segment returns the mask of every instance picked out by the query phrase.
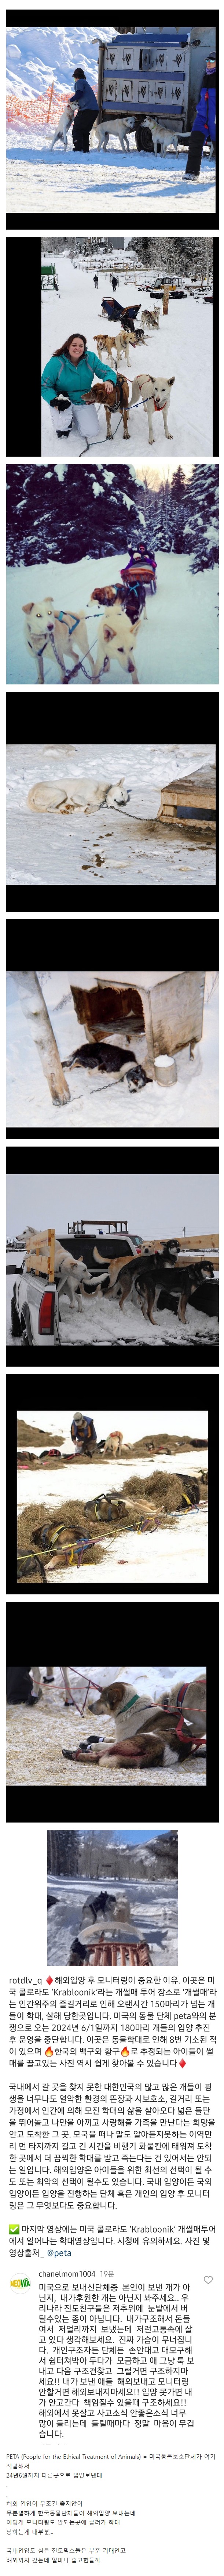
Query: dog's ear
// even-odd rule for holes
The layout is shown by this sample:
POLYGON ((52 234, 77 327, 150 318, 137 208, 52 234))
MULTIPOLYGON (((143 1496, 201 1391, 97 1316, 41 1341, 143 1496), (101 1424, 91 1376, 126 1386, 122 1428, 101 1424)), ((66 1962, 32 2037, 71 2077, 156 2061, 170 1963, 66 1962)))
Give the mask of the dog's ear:
POLYGON ((30 613, 35 604, 33 601, 28 603, 22 604, 22 613, 30 613))
POLYGON ((174 376, 168 380, 170 385, 170 387, 174 384, 175 380, 175 376, 174 376))

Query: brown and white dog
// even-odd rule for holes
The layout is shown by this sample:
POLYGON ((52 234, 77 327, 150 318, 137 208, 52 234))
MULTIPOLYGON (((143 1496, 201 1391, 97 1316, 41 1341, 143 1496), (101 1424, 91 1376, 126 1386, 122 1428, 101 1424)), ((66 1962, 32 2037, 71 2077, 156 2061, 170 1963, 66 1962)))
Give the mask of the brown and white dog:
POLYGON ((155 379, 150 375, 144 375, 139 373, 132 383, 131 403, 136 403, 141 394, 144 409, 147 413, 149 437, 149 443, 154 443, 153 434, 153 413, 162 413, 165 435, 168 440, 172 440, 172 434, 168 431, 167 415, 170 399, 171 388, 175 381, 174 377, 164 380, 160 378, 155 379))
POLYGON ((153 327, 159 328, 160 318, 160 306, 152 309, 143 308, 141 316, 141 324, 145 324, 146 328, 153 327))
MULTIPOLYGON (((112 350, 117 347, 115 333, 110 338, 109 333, 105 332, 94 336, 94 340, 93 345, 97 345, 97 351, 99 358, 107 353, 112 363, 112 350)), ((92 399, 92 392, 91 394, 91 401, 92 399)))
MULTIPOLYGON (((97 405, 101 404, 105 408, 107 432, 107 438, 112 438, 111 419, 111 413, 119 410, 123 419, 123 434, 125 439, 129 439, 128 420, 129 386, 127 378, 123 375, 117 373, 116 380, 116 385, 111 381, 110 388, 106 390, 106 385, 97 381, 97 386, 93 385, 93 396, 96 400, 97 405)), ((87 395, 87 403, 91 398, 87 395)))
POLYGON ((93 672, 93 661, 88 642, 86 623, 84 613, 64 612, 62 616, 54 608, 53 598, 50 596, 40 603, 30 602, 23 605, 23 612, 26 618, 26 635, 27 645, 36 666, 36 675, 39 683, 44 685, 44 655, 45 651, 54 656, 58 664, 62 681, 67 685, 72 673, 68 674, 65 667, 64 654, 71 660, 74 669, 79 667, 81 658, 87 657, 93 672))
POLYGON ((206 1747, 206 1672, 188 1684, 175 1685, 156 1702, 136 1694, 130 1681, 129 1688, 119 1681, 102 1690, 96 1705, 89 1700, 90 1714, 94 1706, 96 1716, 107 1715, 113 1718, 115 1729, 115 1739, 109 1745, 105 1737, 100 1743, 92 1741, 91 1746, 79 1746, 77 1758, 85 1751, 85 1760, 106 1761, 143 1762, 143 1766, 162 1765, 166 1744, 182 1760, 186 1754, 205 1751, 206 1747))

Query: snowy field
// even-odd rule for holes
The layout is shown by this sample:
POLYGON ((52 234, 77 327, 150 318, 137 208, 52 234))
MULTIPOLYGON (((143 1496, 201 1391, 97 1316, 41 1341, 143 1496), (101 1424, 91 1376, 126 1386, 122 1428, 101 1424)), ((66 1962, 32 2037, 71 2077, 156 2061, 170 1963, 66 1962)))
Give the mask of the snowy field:
MULTIPOLYGON (((179 1514, 170 1528, 157 1528, 150 1535, 130 1530, 124 1534, 119 1527, 107 1550, 106 1537, 104 1533, 104 1552, 99 1564, 80 1565, 78 1583, 88 1592, 90 1581, 98 1591, 115 1581, 122 1590, 126 1578, 132 1584, 158 1585, 208 1583, 208 1529, 207 1506, 203 1506, 179 1514)), ((59 1467, 56 1476, 50 1464, 45 1471, 39 1467, 34 1476, 31 1470, 18 1471, 18 1539, 21 1513, 31 1506, 34 1514, 37 1506, 56 1509, 60 1513, 61 1502, 72 1502, 71 1471, 65 1465, 61 1475, 59 1467)), ((177 1471, 194 1474, 206 1465, 206 1451, 196 1452, 188 1452, 184 1452, 174 1459, 160 1458, 161 1469, 176 1475, 177 1471)), ((74 1470, 74 1499, 90 1502, 93 1489, 92 1470, 83 1463, 74 1470)), ((77 1574, 73 1568, 51 1570, 48 1566, 47 1587, 50 1592, 55 1584, 77 1586, 77 1574)), ((94 1497, 102 1493, 102 1472, 104 1492, 109 1494, 111 1487, 111 1460, 107 1465, 101 1461, 94 1470, 94 1497)), ((132 1474, 131 1462, 112 1461, 113 1490, 119 1493, 132 1474)), ((155 1474, 156 1460, 138 1460, 132 1469, 141 1479, 155 1474)))
MULTIPOLYGON (((169 1668, 163 1666, 144 1669, 137 1667, 84 1667, 81 1672, 69 1666, 71 1685, 74 1695, 74 1707, 65 1709, 62 1676, 59 1668, 54 1668, 54 1681, 48 1687, 46 1677, 42 1679, 43 1700, 31 1708, 25 1705, 7 1707, 7 1785, 59 1786, 64 1789, 66 1777, 62 1746, 75 1750, 81 1741, 85 1746, 89 1732, 96 1736, 101 1729, 110 1742, 115 1738, 114 1721, 105 1716, 99 1727, 98 1694, 104 1683, 116 1680, 119 1673, 125 1683, 154 1698, 171 1686, 194 1678, 196 1670, 185 1663, 181 1667, 169 1668), (94 1697, 94 1714, 90 1713, 89 1700, 94 1697), (86 1698, 88 1679, 91 1688, 86 1698)), ((183 1762, 166 1747, 163 1765, 153 1766, 153 1770, 128 1767, 128 1786, 147 1787, 147 1794, 159 1784, 170 1790, 171 1786, 206 1786, 206 1758, 199 1753, 183 1762)), ((79 1765, 78 1781, 81 1787, 88 1783, 98 1787, 111 1785, 125 1786, 125 1768, 116 1766, 116 1775, 108 1760, 105 1746, 105 1762, 89 1766, 85 1758, 79 1765)), ((68 1766, 67 1781, 73 1779, 68 1766)))
MULTIPOLYGON (((107 1130, 144 1130, 150 1134, 161 1128, 175 1130, 218 1126, 218 975, 214 979, 211 971, 206 975, 202 1038, 190 1060, 189 1046, 181 1048, 175 1057, 177 1078, 171 1088, 154 1081, 139 1091, 129 1092, 127 1081, 117 1082, 111 1073, 106 1075, 99 1071, 84 1074, 83 1066, 68 1069, 68 1058, 73 1049, 85 1042, 85 1033, 76 1016, 70 988, 75 976, 75 969, 43 977, 43 989, 61 1059, 66 1064, 70 1098, 61 1108, 53 1102, 43 1071, 40 1051, 35 1044, 32 1020, 25 1020, 19 995, 12 975, 7 976, 7 1124, 16 1131, 17 1127, 47 1128, 57 1133, 87 1127, 94 1132, 103 1126, 107 1130)), ((132 973, 132 982, 152 989, 160 975, 142 968, 139 977, 132 973)), ((145 1038, 132 1043, 139 1062, 144 1062, 145 1038)), ((92 973, 84 968, 78 976, 81 987, 92 985, 92 973)), ((114 981, 123 977, 123 962, 115 972, 114 981)), ((128 969, 124 970, 124 982, 128 976, 128 969)))
MULTIPOLYGON (((173 456, 213 456, 213 403, 212 380, 213 356, 213 307, 188 293, 181 302, 170 299, 167 317, 163 317, 161 301, 159 331, 151 327, 142 344, 130 352, 130 364, 123 360, 130 389, 137 370, 164 378, 174 376, 168 419, 169 432, 173 442, 173 456)), ((68 254, 55 254, 58 279, 58 296, 49 292, 42 294, 42 370, 59 344, 75 331, 84 332, 89 349, 94 352, 96 334, 106 331, 112 336, 113 326, 117 341, 120 326, 118 321, 110 322, 102 312, 102 298, 111 291, 107 272, 100 271, 98 289, 94 289, 93 272, 98 263, 93 253, 92 274, 79 264, 75 270, 68 254)), ((76 459, 84 445, 78 428, 73 427, 68 440, 57 437, 54 412, 42 398, 42 456, 58 455, 76 459)), ((141 401, 137 407, 130 408, 129 419, 130 444, 133 455, 145 457, 148 451, 148 421, 141 401)), ((163 416, 154 414, 153 435, 156 452, 166 455, 163 416)), ((91 459, 97 461, 107 442, 106 415, 99 409, 100 445, 91 447, 91 459)), ((135 298, 139 302, 138 325, 146 304, 154 303, 153 271, 150 271, 150 296, 136 287, 135 298)), ((116 440, 116 458, 124 451, 123 422, 111 417, 112 438, 116 440)), ((124 306, 132 290, 123 271, 119 267, 118 298, 124 306)), ((97 410, 97 381, 93 395, 97 410)), ((113 349, 111 366, 115 367, 115 354, 113 349)))
MULTIPOLYGON (((109 1875, 108 1881, 102 1864, 101 1881, 102 1887, 119 1900, 119 1887, 127 1897, 127 1902, 130 1906, 135 1939, 147 1939, 152 1955, 153 1965, 167 1962, 178 1966, 178 1880, 170 1878, 147 1882, 125 1877, 125 1882, 109 1875)), ((48 1947, 47 1952, 49 1968, 53 1964, 59 1968, 68 1963, 72 1940, 79 1933, 83 1904, 99 1892, 99 1882, 83 1878, 75 1879, 50 1875, 49 1891, 56 1901, 48 1913, 47 1928, 48 1947)))
MULTIPOLYGON (((138 683, 144 687, 218 685, 218 565, 193 575, 191 555, 157 552, 157 594, 146 597, 146 614, 141 620, 137 640, 132 629, 132 646, 138 683)), ((7 569, 7 681, 9 686, 37 686, 35 658, 31 658, 26 641, 26 622, 23 615, 24 593, 36 603, 52 597, 56 609, 71 610, 73 616, 84 610, 87 618, 88 642, 96 663, 99 627, 102 609, 90 600, 100 577, 104 584, 116 582, 120 577, 121 557, 111 552, 97 565, 97 559, 87 555, 77 564, 48 562, 29 564, 28 575, 24 562, 7 569)), ((133 682, 118 656, 112 660, 98 685, 114 693, 115 687, 132 689, 133 682)), ((47 651, 44 662, 44 681, 49 688, 61 687, 56 659, 47 651)), ((84 663, 70 683, 75 689, 92 686, 89 664, 84 663)), ((123 562, 129 563, 128 548, 123 562)), ((71 676, 71 662, 66 663, 71 676)))
POLYGON ((83 872, 91 885, 103 871, 103 881, 115 884, 173 884, 215 884, 215 850, 203 847, 192 834, 190 844, 185 833, 183 845, 176 830, 169 839, 167 829, 164 846, 153 834, 146 838, 146 825, 158 815, 162 787, 178 776, 182 779, 214 765, 215 744, 141 744, 141 750, 124 743, 117 743, 85 747, 88 772, 94 786, 101 781, 116 784, 122 776, 129 798, 127 808, 100 808, 97 814, 45 817, 27 808, 27 795, 36 781, 83 780, 83 745, 49 747, 29 744, 8 746, 7 761, 7 885, 72 885, 81 882, 83 872))
POLYGON ((154 156, 136 152, 135 138, 130 141, 128 155, 122 152, 118 138, 102 154, 94 142, 88 156, 73 152, 70 128, 67 153, 57 144, 52 155, 45 132, 32 123, 32 108, 31 122, 7 127, 7 211, 19 213, 46 212, 47 217, 62 211, 66 215, 93 214, 94 203, 99 217, 99 211, 112 213, 120 209, 124 221, 130 212, 136 220, 139 213, 160 215, 161 211, 188 213, 197 218, 201 211, 205 218, 215 214, 215 164, 205 148, 198 178, 185 184, 185 176, 188 146, 182 146, 178 152, 173 149, 164 155, 154 156))

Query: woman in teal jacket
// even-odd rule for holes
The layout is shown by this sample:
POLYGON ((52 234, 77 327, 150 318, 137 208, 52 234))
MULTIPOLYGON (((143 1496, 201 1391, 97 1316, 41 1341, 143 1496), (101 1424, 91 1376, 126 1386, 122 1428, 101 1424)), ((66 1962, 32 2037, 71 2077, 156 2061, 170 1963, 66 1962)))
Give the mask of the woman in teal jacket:
POLYGON ((98 440, 101 434, 95 404, 86 404, 85 396, 90 393, 94 374, 105 380, 105 390, 116 382, 116 374, 110 365, 109 375, 106 367, 93 352, 88 350, 85 337, 75 334, 58 349, 44 368, 42 376, 42 396, 56 412, 56 431, 58 436, 68 436, 73 423, 77 425, 82 434, 87 447, 98 440))

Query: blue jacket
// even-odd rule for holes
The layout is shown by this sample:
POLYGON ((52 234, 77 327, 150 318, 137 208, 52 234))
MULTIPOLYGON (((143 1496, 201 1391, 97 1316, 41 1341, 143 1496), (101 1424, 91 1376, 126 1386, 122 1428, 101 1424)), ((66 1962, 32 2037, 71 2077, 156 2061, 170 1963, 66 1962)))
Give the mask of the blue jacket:
POLYGON ((107 381, 109 379, 116 384, 116 372, 112 370, 111 363, 104 364, 100 361, 98 355, 87 350, 76 366, 71 364, 68 354, 58 356, 55 352, 44 368, 41 381, 41 387, 43 396, 49 404, 55 401, 59 393, 65 394, 70 402, 78 402, 85 401, 86 393, 91 391, 93 376, 95 375, 107 381))
POLYGON ((216 116, 216 97, 215 72, 208 74, 206 69, 204 76, 196 111, 192 131, 200 131, 203 135, 206 142, 207 137, 215 144, 216 116))
POLYGON ((74 101, 74 106, 78 105, 82 111, 94 110, 96 116, 98 103, 95 91, 93 90, 85 76, 80 75, 75 84, 74 101))

